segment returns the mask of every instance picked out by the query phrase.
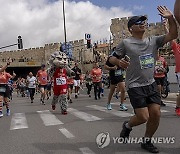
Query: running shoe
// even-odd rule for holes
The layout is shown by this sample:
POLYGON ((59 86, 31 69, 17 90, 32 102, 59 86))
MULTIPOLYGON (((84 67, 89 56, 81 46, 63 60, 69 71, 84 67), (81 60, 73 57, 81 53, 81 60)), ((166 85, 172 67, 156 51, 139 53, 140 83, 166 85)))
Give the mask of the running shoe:
POLYGON ((78 95, 75 95, 75 98, 78 98, 78 95))
POLYGON ((112 108, 111 104, 107 104, 107 110, 112 110, 112 108))
POLYGON ((175 109, 176 115, 179 116, 180 116, 180 108, 179 107, 175 109))
POLYGON ((6 115, 9 116, 10 116, 10 109, 7 109, 6 111, 6 115))
POLYGON ((154 146, 151 142, 152 141, 148 141, 144 143, 141 143, 141 148, 146 150, 152 153, 159 153, 159 149, 158 151, 157 147, 154 146))
POLYGON ((120 111, 127 111, 128 109, 124 104, 120 104, 120 111))
POLYGON ((62 113, 64 115, 68 114, 67 113, 67 111, 66 110, 62 110, 61 114, 62 113))
POLYGON ((69 101, 69 103, 73 103, 71 98, 69 101))
POLYGON ((133 128, 129 129, 126 127, 126 123, 128 123, 128 121, 125 121, 123 124, 122 128, 123 128, 121 132, 120 133, 120 137, 121 137, 125 139, 125 138, 129 138, 129 135, 132 130, 132 129, 133 128))
POLYGON ((3 114, 1 110, 0 113, 0 118, 3 117, 3 114))

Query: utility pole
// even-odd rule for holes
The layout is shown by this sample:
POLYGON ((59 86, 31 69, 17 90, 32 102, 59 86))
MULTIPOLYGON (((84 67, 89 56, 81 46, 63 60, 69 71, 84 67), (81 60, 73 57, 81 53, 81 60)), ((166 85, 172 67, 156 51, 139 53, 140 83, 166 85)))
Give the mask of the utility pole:
POLYGON ((66 26, 65 13, 65 5, 64 0, 63 1, 63 12, 64 26, 64 35, 65 47, 67 42, 66 33, 66 26))

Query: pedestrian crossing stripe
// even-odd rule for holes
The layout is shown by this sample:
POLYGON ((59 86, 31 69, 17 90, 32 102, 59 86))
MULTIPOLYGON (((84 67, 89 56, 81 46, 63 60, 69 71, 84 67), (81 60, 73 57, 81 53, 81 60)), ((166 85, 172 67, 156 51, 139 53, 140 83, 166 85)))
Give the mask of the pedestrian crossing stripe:
POLYGON ((127 112, 114 110, 115 109, 109 110, 108 110, 104 107, 96 105, 90 105, 92 106, 87 106, 87 107, 98 110, 104 112, 109 113, 116 116, 121 117, 129 117, 135 115, 127 112))
POLYGON ((11 122, 10 130, 22 129, 27 128, 28 128, 28 126, 25 115, 24 113, 14 113, 12 117, 11 122))
POLYGON ((93 121, 102 120, 102 118, 97 117, 87 113, 80 111, 77 110, 72 108, 68 108, 68 112, 69 112, 75 116, 86 121, 93 121))
POLYGON ((61 128, 59 129, 61 133, 65 136, 70 139, 74 138, 76 137, 65 128, 61 128))
POLYGON ((87 147, 82 147, 84 148, 79 148, 79 149, 82 153, 83 154, 96 154, 94 152, 87 147))
MULTIPOLYGON (((29 127, 28 126, 26 118, 25 113, 14 113, 12 116, 10 128, 10 130, 24 129, 29 127)), ((38 114, 39 112, 40 117, 42 120, 45 126, 49 126, 65 124, 59 120, 55 115, 48 110, 43 110, 45 111, 37 111, 38 114)), ((120 117, 129 117, 135 115, 131 113, 129 113, 126 111, 119 111, 114 109, 110 110, 107 110, 106 107, 95 105, 91 105, 86 107, 90 108, 110 114, 120 117)), ((77 117, 85 121, 89 122, 90 121, 94 121, 101 120, 104 118, 100 118, 96 116, 83 112, 73 108, 68 108, 68 112, 77 117)), ((170 107, 174 107, 176 105, 171 103, 166 103, 166 105, 170 107)), ((161 109, 161 112, 164 113, 170 112, 172 111, 164 110, 166 109, 161 109)), ((61 133, 66 132, 67 134, 69 133, 65 130, 63 129, 59 131, 63 132, 61 133)), ((130 104, 127 104, 128 108, 132 108, 130 104)), ((120 105, 117 103, 111 103, 114 105, 120 105)))
POLYGON ((42 119, 44 124, 46 125, 44 126, 58 125, 63 124, 63 122, 62 122, 54 115, 48 110, 43 110, 45 111, 37 111, 40 115, 41 119, 42 119))
POLYGON ((167 103, 165 104, 169 107, 171 107, 175 108, 176 106, 176 104, 172 102, 176 102, 174 101, 163 101, 167 103))
MULTIPOLYGON (((162 109, 160 109, 161 113, 163 113, 170 112, 170 111, 162 109)), ((120 103, 118 102, 114 102, 116 103, 110 103, 113 105, 118 105, 119 107, 120 103)), ((129 104, 125 104, 125 106, 127 106, 129 108, 133 109, 133 107, 129 104)), ((172 107, 174 105, 172 104, 166 103, 166 105, 172 107)), ((133 112, 134 112, 134 111, 133 110, 133 112)))

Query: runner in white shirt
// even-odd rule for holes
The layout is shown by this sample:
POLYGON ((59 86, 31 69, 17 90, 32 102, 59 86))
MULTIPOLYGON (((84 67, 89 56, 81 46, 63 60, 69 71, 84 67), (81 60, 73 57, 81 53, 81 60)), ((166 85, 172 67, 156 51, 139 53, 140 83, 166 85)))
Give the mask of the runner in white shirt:
POLYGON ((36 77, 34 77, 32 72, 30 72, 28 77, 27 78, 28 89, 30 94, 31 103, 33 103, 36 86, 36 84, 37 80, 36 77))

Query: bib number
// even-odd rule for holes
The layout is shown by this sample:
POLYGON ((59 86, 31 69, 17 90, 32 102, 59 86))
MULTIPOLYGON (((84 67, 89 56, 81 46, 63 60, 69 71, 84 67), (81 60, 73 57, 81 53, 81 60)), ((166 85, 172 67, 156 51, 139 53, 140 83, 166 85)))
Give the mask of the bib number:
POLYGON ((4 87, 0 87, 0 92, 6 92, 6 88, 4 87))
POLYGON ((124 72, 120 69, 115 71, 115 76, 121 76, 123 73, 124 72))
POLYGON ((139 56, 139 57, 141 68, 142 69, 152 68, 154 65, 154 58, 152 54, 145 54, 147 55, 143 55, 139 56))
POLYGON ((65 85, 66 83, 66 78, 64 77, 60 77, 62 78, 56 78, 56 84, 59 85, 65 85))

